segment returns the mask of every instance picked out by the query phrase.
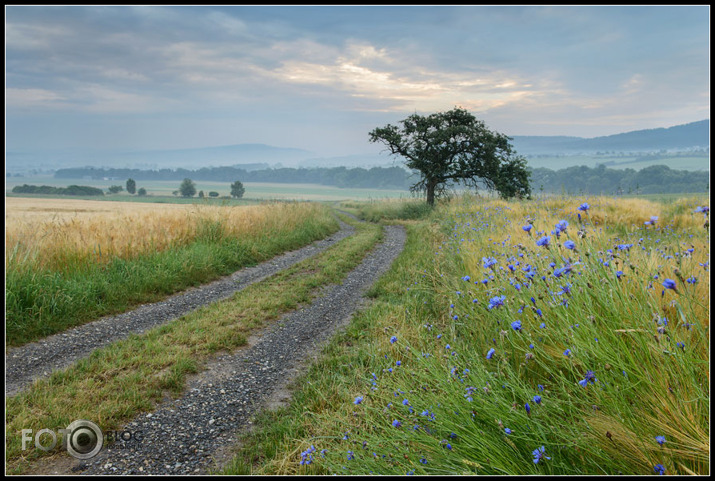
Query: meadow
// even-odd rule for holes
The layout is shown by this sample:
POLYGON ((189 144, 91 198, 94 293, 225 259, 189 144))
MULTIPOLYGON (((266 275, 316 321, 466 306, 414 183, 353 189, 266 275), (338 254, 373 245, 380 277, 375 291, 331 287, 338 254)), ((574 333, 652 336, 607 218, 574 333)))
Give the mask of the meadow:
POLYGON ((223 206, 219 205, 130 203, 67 199, 38 199, 6 197, 6 345, 19 345, 63 330, 101 316, 124 311, 141 303, 154 301, 185 288, 202 283, 307 244, 337 230, 338 224, 328 208, 320 204, 271 202, 258 205, 223 206))
POLYGON ((367 218, 404 223, 408 228, 408 244, 391 271, 370 291, 374 301, 321 354, 308 373, 296 381, 292 405, 262 414, 252 432, 241 439, 241 449, 222 474, 300 474, 391 475, 508 474, 592 475, 709 474, 709 354, 709 199, 705 196, 658 201, 602 197, 551 197, 518 203, 463 196, 419 214, 394 202, 343 205, 367 218), (404 211, 410 220, 395 220, 404 211))

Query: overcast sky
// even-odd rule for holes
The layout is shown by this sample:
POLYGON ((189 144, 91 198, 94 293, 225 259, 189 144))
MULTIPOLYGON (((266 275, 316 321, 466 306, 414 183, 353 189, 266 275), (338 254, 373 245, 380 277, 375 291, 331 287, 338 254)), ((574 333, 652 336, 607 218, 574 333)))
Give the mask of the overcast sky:
POLYGON ((59 149, 173 149, 251 143, 306 149, 321 155, 344 155, 379 151, 381 147, 368 143, 368 131, 416 113, 427 114, 459 106, 468 109, 492 129, 510 135, 568 135, 591 137, 680 124, 710 118, 710 6, 552 7, 416 6, 372 7, 118 6, 70 7, 6 6, 6 149, 24 151, 59 149))

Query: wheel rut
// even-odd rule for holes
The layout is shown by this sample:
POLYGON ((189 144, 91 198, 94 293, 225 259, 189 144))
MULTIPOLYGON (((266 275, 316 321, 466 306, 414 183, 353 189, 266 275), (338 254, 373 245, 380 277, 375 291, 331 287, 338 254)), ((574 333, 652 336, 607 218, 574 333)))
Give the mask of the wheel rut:
POLYGON ((405 229, 399 226, 385 226, 385 237, 339 285, 323 286, 320 294, 310 305, 286 315, 251 336, 247 345, 230 353, 220 353, 207 362, 203 371, 191 378, 182 397, 163 401, 153 412, 140 414, 120 430, 132 434, 130 441, 121 440, 104 448, 93 458, 86 460, 75 459, 65 453, 41 460, 30 471, 34 474, 84 474, 175 475, 208 474, 221 467, 230 457, 238 435, 251 429, 253 415, 261 410, 286 402, 290 397, 289 386, 309 365, 320 349, 337 331, 348 323, 354 313, 362 307, 366 290, 383 274, 402 251, 406 238, 405 229))
POLYGON ((104 317, 97 320, 22 346, 7 349, 5 359, 5 394, 12 397, 37 379, 48 376, 52 371, 67 367, 79 359, 87 356, 94 350, 127 337, 131 334, 138 334, 182 316, 200 307, 226 298, 254 283, 273 275, 323 251, 354 233, 354 227, 340 221, 340 230, 326 238, 312 243, 302 248, 285 253, 252 267, 244 268, 232 274, 202 286, 188 289, 159 302, 141 305, 137 308, 118 315, 104 317))

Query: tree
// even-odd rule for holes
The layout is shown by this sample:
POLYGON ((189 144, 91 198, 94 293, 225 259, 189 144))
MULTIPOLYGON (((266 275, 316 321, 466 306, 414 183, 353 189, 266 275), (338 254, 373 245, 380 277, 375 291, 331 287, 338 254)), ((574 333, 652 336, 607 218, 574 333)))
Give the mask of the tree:
POLYGON ((194 183, 190 178, 185 178, 179 188, 180 194, 184 197, 191 197, 195 195, 197 191, 194 183))
POLYGON ((529 183, 530 175, 526 165, 526 159, 515 154, 507 136, 489 130, 484 123, 464 109, 456 108, 450 111, 432 114, 426 117, 415 114, 401 121, 401 127, 388 124, 369 133, 371 142, 380 142, 386 145, 391 154, 404 157, 408 168, 418 171, 421 175, 420 180, 411 187, 411 191, 425 191, 428 204, 433 205, 436 196, 443 194, 450 183, 463 183, 478 189, 481 184, 492 190, 497 190, 502 197, 530 197, 531 192, 529 183))
POLYGON ((245 189, 240 181, 238 181, 238 180, 231 184, 231 196, 237 198, 242 198, 245 192, 245 189))
POLYGON ((204 191, 202 190, 201 189, 198 193, 198 197, 200 198, 204 198, 204 191))
POLYGON ((138 189, 137 194, 139 196, 146 196, 147 194, 147 193, 146 189, 142 187, 138 189))
POLYGON ((118 185, 113 185, 108 188, 108 191, 113 194, 115 194, 122 191, 123 190, 122 186, 118 185))
POLYGON ((135 194, 136 190, 136 183, 133 179, 129 178, 126 182, 126 191, 130 194, 135 194))
POLYGON ((209 196, 213 198, 218 197, 219 197, 219 193, 214 191, 210 191, 209 194, 209 196))

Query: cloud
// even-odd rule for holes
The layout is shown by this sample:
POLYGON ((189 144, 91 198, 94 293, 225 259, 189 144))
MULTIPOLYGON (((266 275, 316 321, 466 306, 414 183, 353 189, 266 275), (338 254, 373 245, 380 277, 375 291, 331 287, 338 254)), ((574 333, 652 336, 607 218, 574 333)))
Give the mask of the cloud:
POLYGON ((42 108, 56 108, 64 105, 66 98, 62 95, 52 91, 44 89, 28 88, 6 88, 6 98, 7 106, 20 109, 33 108, 41 107, 42 108))

